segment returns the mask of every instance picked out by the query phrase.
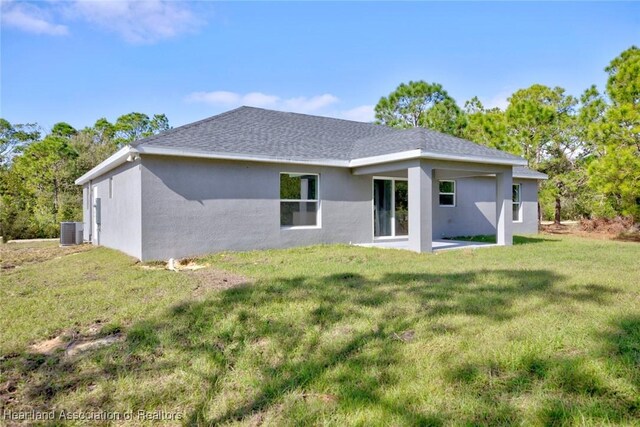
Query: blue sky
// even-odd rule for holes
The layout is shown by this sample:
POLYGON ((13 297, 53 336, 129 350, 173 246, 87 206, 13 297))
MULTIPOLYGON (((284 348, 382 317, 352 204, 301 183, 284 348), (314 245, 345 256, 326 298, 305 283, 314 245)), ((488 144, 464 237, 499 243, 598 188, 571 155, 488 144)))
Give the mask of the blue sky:
POLYGON ((516 90, 537 83, 562 86, 576 96, 593 83, 603 88, 606 81, 605 66, 624 49, 640 42, 640 3, 504 3, 382 3, 378 2, 324 3, 263 3, 164 2, 156 1, 69 2, 2 2, 0 115, 14 123, 37 122, 46 128, 62 120, 81 128, 104 116, 111 120, 130 111, 167 114, 173 127, 188 123, 244 104, 360 120, 372 120, 372 107, 401 82, 419 79, 441 83, 460 105, 476 94, 488 106, 505 107, 507 97, 516 90))

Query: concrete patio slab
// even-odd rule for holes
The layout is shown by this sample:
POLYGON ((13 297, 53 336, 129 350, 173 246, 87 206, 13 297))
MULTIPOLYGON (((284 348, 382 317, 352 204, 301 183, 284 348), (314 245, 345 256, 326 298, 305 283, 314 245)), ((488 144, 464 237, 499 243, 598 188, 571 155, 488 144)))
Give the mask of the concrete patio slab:
MULTIPOLYGON (((497 244, 465 241, 438 239, 434 239, 432 245, 434 251, 439 251, 461 249, 473 249, 497 246, 497 244)), ((380 240, 372 243, 356 244, 356 246, 391 249, 411 250, 409 248, 408 240, 390 240, 388 241, 380 240)))

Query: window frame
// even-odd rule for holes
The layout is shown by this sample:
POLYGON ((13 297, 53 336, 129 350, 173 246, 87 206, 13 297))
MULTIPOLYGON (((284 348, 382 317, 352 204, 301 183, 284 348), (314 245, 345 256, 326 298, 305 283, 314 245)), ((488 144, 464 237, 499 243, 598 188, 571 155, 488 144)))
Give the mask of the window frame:
POLYGON ((320 173, 308 172, 302 172, 282 171, 278 173, 279 209, 279 221, 281 221, 282 207, 282 202, 309 202, 307 203, 316 202, 316 225, 295 225, 289 226, 280 224, 280 229, 283 230, 321 229, 322 228, 321 219, 322 218, 321 211, 322 206, 321 201, 321 194, 320 173), (316 176, 316 199, 283 199, 280 197, 281 175, 311 175, 316 176))
POLYGON ((456 207, 457 199, 456 193, 457 187, 457 185, 456 180, 444 179, 446 180, 438 180, 438 202, 439 207, 449 208, 453 208, 456 207), (451 182, 453 185, 453 192, 441 192, 440 189, 440 183, 444 183, 442 182, 451 182), (442 195, 449 195, 453 196, 453 202, 451 205, 445 204, 444 206, 441 202, 440 197, 442 195))
MULTIPOLYGON (((515 223, 522 223, 523 221, 522 200, 522 184, 520 183, 513 183, 512 186, 512 207, 517 204, 518 206, 518 218, 517 220, 513 218, 511 219, 515 223), (518 191, 519 201, 517 202, 513 201, 513 187, 515 187, 517 186, 519 187, 518 191)), ((513 212, 513 207, 512 209, 512 214, 513 212)))

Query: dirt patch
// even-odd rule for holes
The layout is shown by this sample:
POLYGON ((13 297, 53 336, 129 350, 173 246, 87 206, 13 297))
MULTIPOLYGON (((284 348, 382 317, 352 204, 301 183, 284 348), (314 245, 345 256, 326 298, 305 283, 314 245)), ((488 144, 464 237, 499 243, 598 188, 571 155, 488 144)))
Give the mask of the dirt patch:
POLYGON ((16 393, 18 389, 18 381, 15 379, 11 379, 1 384, 0 385, 0 408, 6 407, 10 404, 14 403, 16 400, 16 393))
POLYGON ((337 396, 331 394, 321 393, 301 393, 300 398, 305 401, 315 400, 321 402, 325 404, 332 404, 337 402, 338 400, 337 396))
POLYGON ((412 341, 415 337, 415 331, 413 330, 406 330, 408 331, 404 331, 399 334, 397 333, 393 333, 392 335, 392 339, 395 339, 404 342, 408 342, 412 341))
POLYGON ((176 269, 183 270, 193 271, 202 269, 208 267, 208 264, 206 264, 202 265, 192 261, 188 262, 180 265, 176 267, 176 269))
POLYGON ((89 337, 74 341, 66 348, 65 353, 66 356, 71 357, 90 350, 110 345, 124 340, 124 334, 115 334, 103 337, 89 337))
POLYGON ((640 242, 640 225, 634 224, 631 218, 620 217, 613 219, 584 219, 578 222, 573 223, 551 224, 544 224, 540 227, 544 234, 571 235, 595 239, 640 242))
POLYGON ((197 283, 193 290, 195 295, 199 296, 213 290, 224 290, 252 283, 251 280, 243 276, 225 271, 212 268, 205 268, 192 271, 186 271, 185 273, 195 278, 197 283))
POLYGON ((251 280, 243 276, 211 267, 208 263, 199 263, 197 259, 188 258, 179 260, 170 260, 166 262, 160 261, 143 263, 139 267, 145 270, 169 270, 188 275, 194 278, 196 283, 193 289, 193 295, 199 297, 210 291, 218 291, 236 287, 251 283, 251 280))
POLYGON ((584 219, 580 220, 579 225, 581 230, 589 232, 596 232, 608 234, 613 234, 617 235, 625 232, 634 231, 634 223, 632 217, 618 217, 610 219, 608 218, 584 219))
POLYGON ((184 271, 193 271, 203 269, 209 267, 209 264, 199 264, 193 259, 187 259, 177 260, 171 259, 166 262, 152 262, 143 264, 139 267, 145 270, 161 270, 184 271))
POLYGON ((48 260, 86 251, 93 249, 93 245, 87 244, 61 247, 57 242, 30 242, 26 243, 18 242, 12 242, 14 243, 0 244, 0 270, 11 270, 26 264, 43 262, 48 260))
MULTIPOLYGON (((573 224, 555 224, 545 224, 541 225, 541 230, 543 233, 550 234, 573 235, 580 235, 581 231, 577 223, 573 224)), ((589 234, 584 232, 583 234, 589 234)))
POLYGON ((624 232, 615 237, 614 240, 632 242, 636 242, 640 243, 640 231, 636 231, 638 232, 624 232))
POLYGON ((63 349, 67 346, 68 340, 62 335, 43 341, 42 341, 31 346, 30 350, 35 353, 42 354, 51 354, 58 350, 63 349))
POLYGON ((59 351, 64 351, 64 357, 72 357, 86 351, 113 344, 120 341, 124 340, 125 336, 117 330, 114 334, 105 335, 101 333, 105 326, 101 322, 90 325, 81 332, 73 330, 68 330, 63 332, 57 336, 37 343, 28 348, 32 353, 46 355, 51 355, 59 351))

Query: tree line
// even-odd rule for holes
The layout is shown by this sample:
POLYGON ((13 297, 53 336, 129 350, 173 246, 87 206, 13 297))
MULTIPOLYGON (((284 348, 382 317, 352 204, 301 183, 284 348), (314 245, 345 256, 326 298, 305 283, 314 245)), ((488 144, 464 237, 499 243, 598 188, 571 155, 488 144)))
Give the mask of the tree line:
POLYGON ((57 123, 43 137, 43 130, 36 124, 12 124, 0 117, 0 235, 5 239, 55 237, 59 235, 59 221, 78 221, 82 219, 82 189, 74 181, 123 146, 135 140, 169 129, 169 123, 165 114, 157 114, 151 117, 141 113, 135 112, 121 116, 113 123, 102 117, 92 126, 79 130, 64 122, 57 123))
POLYGON ((550 87, 539 84, 515 91, 508 100, 507 109, 485 108, 477 97, 471 98, 462 109, 440 84, 415 81, 400 84, 389 96, 381 98, 375 108, 377 123, 400 128, 425 127, 525 157, 530 168, 549 174, 549 179, 541 184, 540 201, 542 218, 556 220, 586 217, 602 217, 631 216, 636 222, 640 221, 640 49, 634 46, 619 54, 605 69, 609 77, 603 94, 594 86, 588 87, 580 97, 574 97, 560 87, 550 87))
MULTIPOLYGON (((609 79, 603 94, 593 85, 577 98, 561 88, 535 84, 512 94, 505 109, 486 108, 476 96, 460 107, 440 84, 415 81, 400 84, 394 92, 380 99, 375 108, 376 122, 399 128, 424 127, 468 139, 477 143, 523 156, 531 168, 548 174, 549 179, 541 185, 540 202, 542 217, 559 221, 563 219, 627 216, 640 223, 640 49, 634 46, 615 57, 605 69, 609 79)), ((56 237, 59 232, 59 222, 82 220, 82 191, 73 181, 124 145, 143 137, 170 129, 168 118, 163 113, 150 116, 136 112, 120 116, 113 124, 103 117, 92 126, 79 130, 64 122, 56 123, 46 135, 37 124, 12 124, 0 117, 0 234, 4 239, 17 238, 56 237)))

